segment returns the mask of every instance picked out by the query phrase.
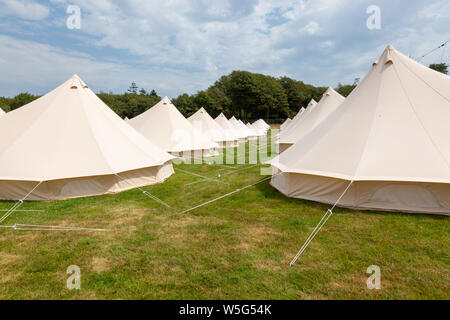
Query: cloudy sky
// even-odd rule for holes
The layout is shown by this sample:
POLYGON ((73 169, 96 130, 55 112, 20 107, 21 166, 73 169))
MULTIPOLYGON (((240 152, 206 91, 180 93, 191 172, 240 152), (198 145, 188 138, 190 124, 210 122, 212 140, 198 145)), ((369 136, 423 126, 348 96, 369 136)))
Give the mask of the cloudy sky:
MULTIPOLYGON (((183 92, 193 93, 206 88, 218 78, 235 70, 245 70, 277 76, 285 75, 314 85, 335 86, 339 83, 352 83, 355 78, 362 77, 389 43, 407 55, 417 58, 450 39, 450 2, 446 0, 396 0, 382 1, 368 0, 121 0, 0 0, 0 96, 11 96, 24 91, 36 94, 46 93, 77 72, 94 91, 124 92, 132 81, 149 90, 155 88, 159 94, 174 97, 183 92), (79 6, 81 13, 81 29, 68 29, 67 21, 71 14, 66 12, 70 5, 79 6), (367 28, 368 6, 379 6, 381 29, 367 28)), ((422 60, 424 64, 450 62, 450 43, 447 50, 438 50, 422 60)))

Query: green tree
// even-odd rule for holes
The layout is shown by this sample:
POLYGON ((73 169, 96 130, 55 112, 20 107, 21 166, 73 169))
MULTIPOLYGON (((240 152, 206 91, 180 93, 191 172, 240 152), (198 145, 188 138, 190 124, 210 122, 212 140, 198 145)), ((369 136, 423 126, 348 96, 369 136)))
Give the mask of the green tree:
POLYGON ((14 110, 23 106, 35 100, 40 97, 27 93, 20 93, 20 94, 16 96, 11 100, 10 105, 9 105, 11 110, 14 110))
MULTIPOLYGON (((191 95, 185 93, 172 100, 177 107, 184 116, 190 116, 203 106, 214 118, 222 112, 228 117, 235 116, 245 121, 263 118, 268 122, 283 120, 296 114, 301 107, 305 107, 313 97, 318 102, 327 88, 317 87, 286 77, 276 78, 270 76, 242 71, 234 71, 228 75, 223 76, 207 89, 191 95)), ((161 100, 155 90, 148 92, 144 89, 139 89, 135 82, 134 81, 124 94, 118 94, 102 92, 98 93, 98 97, 122 118, 133 118, 149 109, 161 100)), ((26 93, 22 93, 13 98, 0 97, 0 107, 8 111, 13 110, 39 97, 26 93)), ((353 86, 339 84, 337 90, 345 96, 351 92, 353 86)))
POLYGON ((0 97, 0 108, 1 108, 6 112, 7 112, 11 111, 10 104, 12 99, 4 97, 0 97))
POLYGON ((211 116, 216 117, 221 113, 228 114, 231 106, 232 102, 227 94, 225 86, 219 81, 212 86, 208 88, 207 93, 210 100, 210 108, 206 110, 209 112, 211 116))
POLYGON ((9 112, 10 110, 10 109, 9 105, 4 104, 0 103, 0 109, 1 109, 6 112, 9 112))
POLYGON ((188 112, 187 116, 189 116, 196 112, 199 109, 203 107, 204 108, 209 112, 213 109, 213 100, 211 99, 206 91, 199 91, 193 98, 193 102, 192 109, 188 112))
POLYGON ((137 94, 138 88, 137 84, 134 82, 133 81, 128 90, 128 93, 133 94, 137 94))
POLYGON ((314 87, 307 85, 300 81, 297 81, 287 77, 283 77, 279 79, 279 80, 285 91, 288 99, 289 108, 288 117, 294 116, 298 113, 301 108, 307 106, 310 101, 314 95, 313 91, 314 87))
POLYGON ((436 71, 440 72, 444 74, 448 74, 448 65, 445 63, 441 63, 437 64, 430 64, 429 67, 430 68, 436 71))
POLYGON ((176 106, 181 113, 186 116, 193 113, 194 109, 193 104, 194 106, 194 96, 191 96, 185 93, 174 99, 172 99, 172 103, 176 106))
POLYGON ((339 83, 337 88, 335 90, 340 94, 345 97, 348 97, 352 91, 356 88, 356 85, 344 85, 340 83, 339 83))
POLYGON ((268 122, 272 118, 277 118, 286 117, 289 113, 289 109, 288 98, 283 87, 277 79, 260 74, 254 74, 243 71, 235 71, 230 75, 229 82, 229 87, 228 92, 232 101, 231 108, 233 114, 245 120, 250 119, 255 119, 260 117, 265 118, 268 122))

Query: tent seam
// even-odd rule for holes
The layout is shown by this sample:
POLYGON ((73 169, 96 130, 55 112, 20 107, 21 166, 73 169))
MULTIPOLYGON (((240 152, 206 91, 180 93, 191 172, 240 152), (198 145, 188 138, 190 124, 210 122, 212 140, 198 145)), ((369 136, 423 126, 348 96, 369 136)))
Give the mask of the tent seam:
POLYGON ((394 64, 394 67, 395 73, 398 79, 403 91, 414 114, 417 120, 420 124, 422 128, 433 145, 443 159, 449 168, 450 166, 450 161, 448 161, 438 146, 433 139, 425 126, 418 115, 412 103, 400 77, 397 70, 394 64))

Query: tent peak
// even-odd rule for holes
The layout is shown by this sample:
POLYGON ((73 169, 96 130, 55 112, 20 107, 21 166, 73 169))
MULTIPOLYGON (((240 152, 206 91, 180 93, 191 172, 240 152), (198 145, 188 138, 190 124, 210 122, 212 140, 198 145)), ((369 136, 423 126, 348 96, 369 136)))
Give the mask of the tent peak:
POLYGON ((71 81, 70 89, 88 88, 88 87, 77 74, 75 74, 68 80, 71 81))
POLYGON ((331 95, 337 96, 341 96, 337 91, 330 87, 325 91, 325 93, 323 95, 322 99, 326 97, 333 96, 331 95))
POLYGON ((311 99, 311 100, 305 109, 306 110, 309 108, 313 107, 318 104, 317 103, 314 99, 311 99))
POLYGON ((396 50, 395 49, 392 45, 388 45, 384 51, 383 52, 379 59, 378 59, 372 63, 372 67, 376 67, 377 65, 381 63, 383 65, 390 64, 394 63, 393 54, 396 50))
POLYGON ((328 87, 324 94, 325 96, 329 96, 334 92, 336 91, 332 88, 330 87, 328 87))
POLYGON ((166 96, 161 100, 163 104, 171 104, 171 103, 170 99, 166 96))

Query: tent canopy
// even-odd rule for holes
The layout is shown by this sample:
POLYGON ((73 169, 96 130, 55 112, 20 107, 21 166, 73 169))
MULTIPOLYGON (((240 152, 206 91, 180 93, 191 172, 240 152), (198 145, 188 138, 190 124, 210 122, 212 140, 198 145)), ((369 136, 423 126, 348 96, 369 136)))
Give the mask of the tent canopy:
POLYGON ((253 124, 258 127, 258 128, 263 129, 267 131, 271 128, 270 127, 263 119, 258 119, 260 120, 255 121, 253 124))
MULTIPOLYGON (((19 197, 25 195, 30 189, 19 181, 36 182, 58 181, 60 187, 47 186, 48 192, 41 198, 48 199, 64 198, 86 195, 107 193, 111 189, 94 186, 95 181, 89 181, 91 188, 81 182, 76 188, 74 181, 70 188, 60 180, 102 176, 114 176, 113 184, 117 182, 116 175, 152 167, 161 167, 174 158, 146 139, 127 124, 99 99, 78 76, 74 75, 67 81, 49 93, 34 101, 1 117, 0 124, 0 198, 14 199, 14 193, 19 197), (64 188, 70 192, 62 192, 64 188)), ((135 182, 129 185, 115 188, 121 190, 136 186, 135 182)))
POLYGON ((243 131, 244 132, 246 132, 248 138, 249 137, 256 137, 256 136, 253 130, 251 130, 246 126, 242 120, 237 120, 240 127, 243 131))
MULTIPOLYGON (((343 180, 361 182, 382 182, 373 192, 372 203, 366 205, 362 202, 349 204, 350 206, 411 211, 429 211, 425 206, 436 207, 430 211, 446 210, 450 213, 450 144, 447 140, 450 136, 450 77, 430 69, 407 57, 390 46, 388 46, 366 77, 344 102, 313 130, 306 134, 293 146, 270 163, 284 173, 296 173, 304 175, 326 177, 331 180, 322 182, 323 190, 331 186, 330 181, 343 180), (388 183, 401 184, 396 191, 383 189, 388 183), (429 199, 434 198, 435 202, 428 200, 418 205, 419 197, 429 199), (423 183, 427 184, 427 191, 423 188, 423 183), (437 208, 436 202, 442 208, 437 208)), ((310 191, 294 192, 301 197, 313 199, 321 197, 311 195, 312 186, 310 182, 310 191)), ((278 185, 286 194, 296 183, 291 180, 288 185, 278 185)), ((339 195, 328 190, 330 199, 338 199, 339 195)), ((371 197, 370 192, 365 192, 364 197, 371 197)), ((326 202, 327 197, 323 196, 322 201, 326 202)), ((364 201, 356 197, 356 201, 364 201)))
POLYGON ((280 143, 285 144, 292 144, 299 140, 318 125, 342 103, 346 99, 338 93, 332 88, 328 88, 324 94, 321 100, 316 105, 312 105, 307 111, 301 119, 290 126, 288 132, 283 132, 280 136, 280 143))
POLYGON ((311 100, 306 108, 306 109, 311 108, 315 108, 313 107, 318 104, 317 103, 314 99, 311 99, 311 100))
POLYGON ((213 120, 218 124, 230 135, 238 139, 240 134, 235 128, 229 121, 223 113, 221 113, 218 117, 213 120))
POLYGON ((309 111, 318 103, 313 99, 312 99, 306 108, 301 108, 295 117, 287 124, 282 127, 280 127, 280 131, 282 131, 287 132, 291 126, 295 125, 307 112, 309 109, 309 111))
POLYGON ((205 136, 192 125, 178 110, 172 103, 168 97, 164 97, 159 103, 140 115, 127 122, 138 131, 157 145, 162 149, 168 152, 176 153, 195 150, 208 150, 218 148, 218 144, 209 137, 205 136))
POLYGON ((260 136, 262 136, 266 135, 270 128, 270 127, 263 119, 259 119, 253 123, 254 126, 260 130, 260 136))
POLYGON ((251 123, 247 123, 246 125, 248 129, 249 128, 253 133, 253 135, 257 137, 264 136, 264 135, 263 131, 258 128, 252 124, 251 123))
POLYGON ((238 140, 238 138, 231 131, 223 129, 208 113, 203 107, 190 117, 188 119, 195 128, 200 131, 206 136, 211 138, 211 140, 221 143, 226 142, 232 142, 238 140))
POLYGON ((244 139, 248 138, 250 133, 249 132, 248 128, 243 129, 242 125, 241 125, 237 119, 234 116, 228 120, 238 134, 238 136, 240 139, 244 139))
POLYGON ((288 118, 281 124, 280 129, 280 131, 284 130, 289 127, 289 126, 292 122, 292 119, 288 118))

